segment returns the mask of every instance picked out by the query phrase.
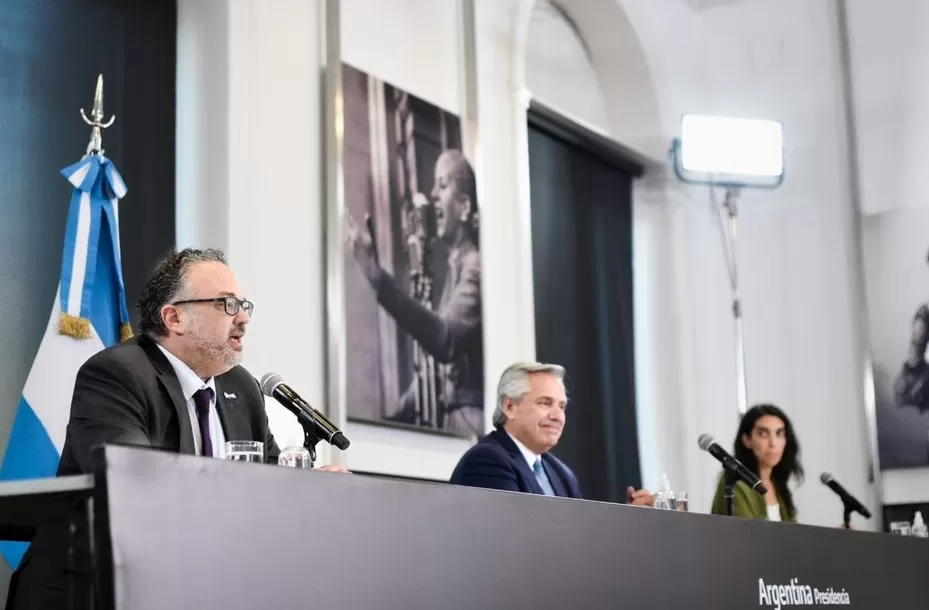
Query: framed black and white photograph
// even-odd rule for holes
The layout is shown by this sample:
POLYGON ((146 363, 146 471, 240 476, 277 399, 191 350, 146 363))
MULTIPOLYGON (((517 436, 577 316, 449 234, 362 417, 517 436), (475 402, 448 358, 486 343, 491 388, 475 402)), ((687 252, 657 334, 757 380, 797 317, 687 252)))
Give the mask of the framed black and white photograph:
POLYGON ((929 223, 929 208, 903 208, 863 217, 863 254, 867 292, 869 336, 872 350, 879 461, 882 470, 929 466, 929 303, 929 233, 925 230, 929 223))
POLYGON ((468 437, 482 436, 484 425, 483 399, 484 391, 479 210, 472 162, 463 154, 460 117, 349 65, 343 64, 344 144, 345 261, 344 304, 346 359, 346 414, 348 419, 468 437))

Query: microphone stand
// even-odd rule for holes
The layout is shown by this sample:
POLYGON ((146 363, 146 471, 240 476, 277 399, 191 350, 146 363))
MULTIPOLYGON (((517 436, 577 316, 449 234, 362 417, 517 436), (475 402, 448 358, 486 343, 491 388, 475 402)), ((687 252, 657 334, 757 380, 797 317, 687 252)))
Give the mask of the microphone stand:
POLYGON ((846 530, 850 529, 850 519, 852 510, 847 503, 843 502, 843 523, 846 530))
POLYGON ((738 481, 738 478, 736 473, 725 468, 725 488, 726 508, 728 516, 733 516, 733 504, 735 492, 735 487, 738 481))
POLYGON ((303 425, 304 437, 304 448, 309 452, 310 460, 310 468, 314 468, 317 457, 316 446, 320 439, 316 433, 313 426, 303 425))

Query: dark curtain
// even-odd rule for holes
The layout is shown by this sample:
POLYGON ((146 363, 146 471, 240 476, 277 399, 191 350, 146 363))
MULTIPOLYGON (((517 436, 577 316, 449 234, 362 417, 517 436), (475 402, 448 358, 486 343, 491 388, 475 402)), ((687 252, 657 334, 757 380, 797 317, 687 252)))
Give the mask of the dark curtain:
POLYGON ((565 432, 553 452, 575 470, 586 499, 624 502, 626 486, 641 487, 636 423, 633 340, 632 213, 632 179, 642 171, 626 160, 584 144, 583 139, 568 136, 564 130, 530 113, 529 146, 536 342, 538 361, 558 363, 567 369, 566 383, 569 400, 565 432))

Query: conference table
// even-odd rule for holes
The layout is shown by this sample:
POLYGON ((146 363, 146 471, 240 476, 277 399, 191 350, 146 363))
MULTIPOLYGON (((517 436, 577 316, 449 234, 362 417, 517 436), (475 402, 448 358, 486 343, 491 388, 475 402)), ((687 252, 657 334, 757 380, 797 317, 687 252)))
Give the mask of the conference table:
POLYGON ((169 608, 238 610, 323 608, 356 609, 492 609, 521 610, 696 608, 723 610, 833 606, 879 610, 929 607, 929 544, 927 540, 876 533, 747 520, 587 501, 216 460, 110 445, 96 450, 92 475, 0 484, 0 537, 29 540, 34 528, 51 519, 71 519, 76 573, 90 575, 85 607, 142 610, 169 608))

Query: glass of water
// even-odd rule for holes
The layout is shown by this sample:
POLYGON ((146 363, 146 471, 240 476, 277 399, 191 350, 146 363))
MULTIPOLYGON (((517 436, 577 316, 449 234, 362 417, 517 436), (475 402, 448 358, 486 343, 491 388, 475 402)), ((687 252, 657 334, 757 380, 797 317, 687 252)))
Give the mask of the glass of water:
POLYGON ((682 512, 688 512, 688 497, 686 491, 680 491, 675 493, 675 498, 673 499, 671 509, 682 512))
POLYGON ((264 463, 264 444, 257 441, 227 441, 225 444, 225 459, 235 461, 243 462, 260 463, 264 463))
POLYGON ((667 510, 671 509, 671 503, 672 499, 663 491, 657 491, 654 495, 654 508, 663 510, 667 510))
POLYGON ((309 451, 303 447, 290 447, 281 451, 278 460, 278 464, 285 467, 303 469, 311 469, 312 465, 309 451))

